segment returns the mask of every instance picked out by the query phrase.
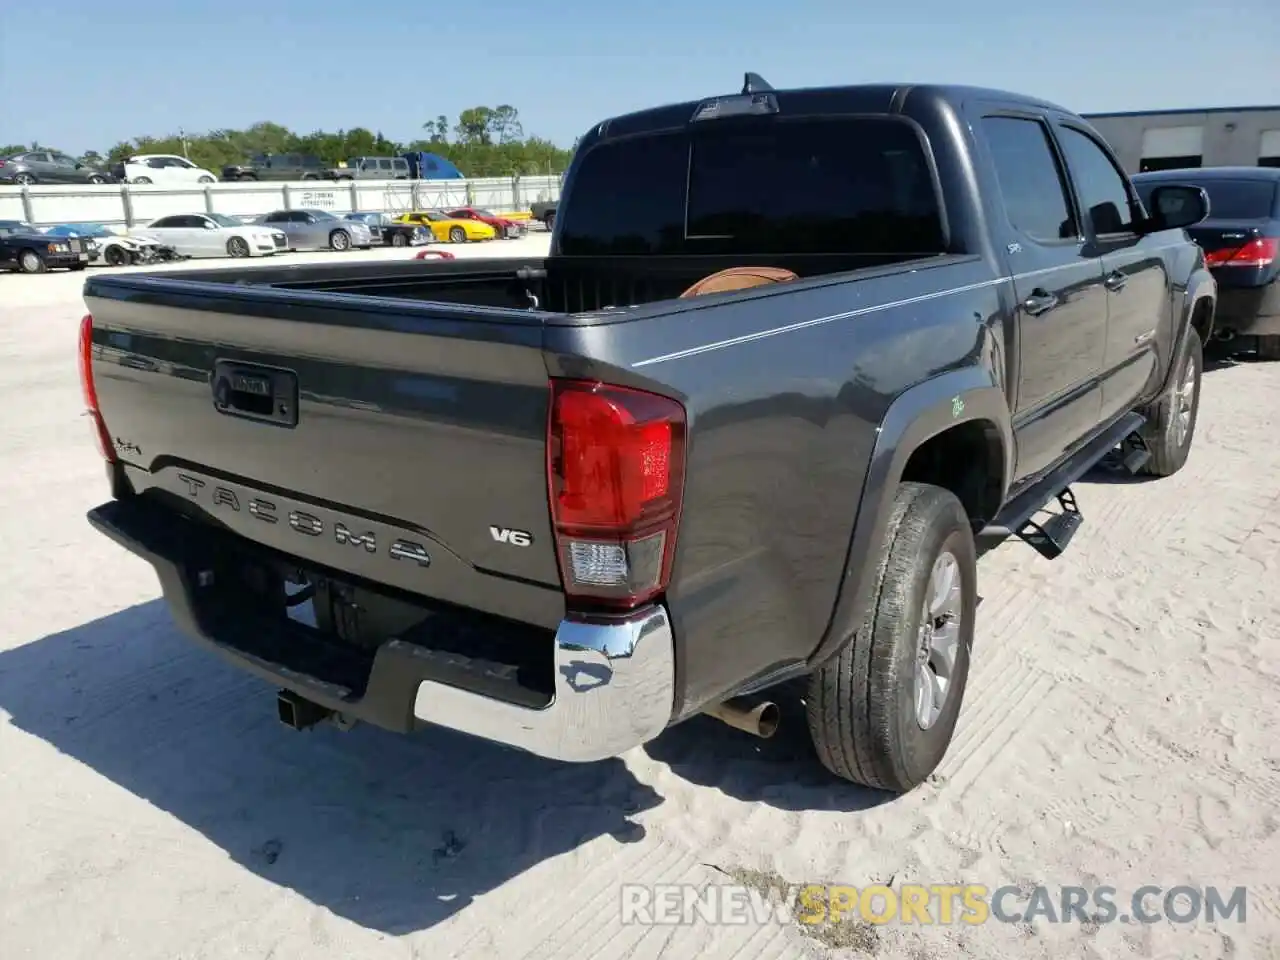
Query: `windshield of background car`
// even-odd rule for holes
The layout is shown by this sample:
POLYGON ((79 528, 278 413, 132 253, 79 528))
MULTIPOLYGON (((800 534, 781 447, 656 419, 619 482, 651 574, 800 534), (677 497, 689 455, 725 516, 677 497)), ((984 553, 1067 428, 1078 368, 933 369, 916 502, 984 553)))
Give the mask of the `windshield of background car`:
POLYGON ((644 135, 601 144, 589 150, 574 175, 569 200, 559 216, 560 252, 565 255, 819 253, 926 255, 944 252, 945 240, 937 193, 920 137, 905 121, 887 118, 772 118, 714 123, 690 130, 644 135))
POLYGON ((1156 186, 1181 183, 1202 187, 1209 196, 1210 207, 1209 218, 1215 220, 1259 220, 1271 218, 1275 212, 1277 184, 1273 181, 1244 179, 1238 180, 1207 178, 1200 180, 1180 178, 1144 181, 1135 184, 1145 207, 1151 210, 1150 195, 1156 186))
POLYGON ((233 228, 245 225, 228 216, 220 214, 207 214, 208 218, 217 224, 222 227, 229 227, 233 228))

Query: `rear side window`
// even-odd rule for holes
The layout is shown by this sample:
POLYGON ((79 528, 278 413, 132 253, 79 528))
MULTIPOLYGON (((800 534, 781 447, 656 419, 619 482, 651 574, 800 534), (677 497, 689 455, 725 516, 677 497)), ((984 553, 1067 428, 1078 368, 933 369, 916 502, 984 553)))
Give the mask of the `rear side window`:
POLYGON ((560 219, 561 251, 566 254, 747 254, 824 253, 926 255, 944 252, 944 238, 937 194, 921 142, 912 128, 900 120, 874 118, 825 118, 795 120, 777 119, 716 123, 674 133, 645 136, 599 145, 586 155, 575 175, 571 200, 560 219))
POLYGON ((982 119, 983 129, 992 157, 1005 209, 1011 225, 1031 239, 1046 242, 1075 238, 1078 233, 1070 205, 1063 175, 1044 124, 1036 120, 1012 117, 990 116, 982 119))
POLYGON ((1213 219, 1232 220, 1260 220, 1269 219, 1276 215, 1277 201, 1277 183, 1259 180, 1197 179, 1191 177, 1186 178, 1141 182, 1135 186, 1146 208, 1151 209, 1150 199, 1152 190, 1160 184, 1182 183, 1201 187, 1208 193, 1210 204, 1209 217, 1213 219))

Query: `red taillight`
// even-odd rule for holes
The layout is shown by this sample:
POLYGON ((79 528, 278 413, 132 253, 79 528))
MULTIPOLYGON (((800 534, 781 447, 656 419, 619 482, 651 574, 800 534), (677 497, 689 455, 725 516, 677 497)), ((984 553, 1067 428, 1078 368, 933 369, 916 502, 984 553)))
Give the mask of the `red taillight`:
POLYGON ((686 424, 684 408, 676 401, 652 393, 589 381, 551 380, 551 404, 548 429, 548 486, 563 586, 568 596, 618 608, 632 608, 665 590, 670 577, 683 491, 686 424))
POLYGON ((1256 238, 1239 247, 1224 248, 1205 253, 1206 266, 1217 267, 1225 266, 1238 267, 1265 267, 1274 262, 1280 250, 1280 238, 1256 238))
POLYGON ((92 369, 93 329, 93 316, 87 313, 82 319, 80 327, 78 356, 79 360, 79 372, 86 415, 90 417, 93 425, 94 435, 101 455, 108 463, 116 460, 112 443, 100 411, 92 369))

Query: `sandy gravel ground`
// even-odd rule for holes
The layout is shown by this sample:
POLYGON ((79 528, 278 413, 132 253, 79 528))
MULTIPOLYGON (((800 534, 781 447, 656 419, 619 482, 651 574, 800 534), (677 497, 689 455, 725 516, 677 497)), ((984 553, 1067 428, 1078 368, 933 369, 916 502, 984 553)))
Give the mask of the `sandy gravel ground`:
POLYGON ((637 960, 660 957, 753 960, 830 955, 821 940, 846 944, 841 954, 899 958, 1255 958, 1280 956, 1280 363, 1231 362, 1207 372, 1197 442, 1186 470, 1163 482, 1087 481, 1076 488, 1087 520, 1069 553, 1051 564, 1020 545, 1004 545, 982 561, 979 642, 961 729, 937 782, 894 802, 825 778, 811 755, 798 706, 788 699, 783 731, 765 743, 699 718, 614 762, 562 767, 443 732, 408 740, 366 728, 291 733, 276 722, 271 689, 193 648, 170 624, 150 569, 89 529, 83 514, 107 495, 80 405, 74 358, 81 276, 0 276, 0 540, 7 548, 0 604, 0 959, 160 960, 195 958, 637 960), (812 939, 790 924, 622 926, 620 883, 720 883, 740 869, 794 881, 1114 886, 1122 899, 1144 884, 1249 887, 1245 924, 1014 924, 854 927, 812 939))

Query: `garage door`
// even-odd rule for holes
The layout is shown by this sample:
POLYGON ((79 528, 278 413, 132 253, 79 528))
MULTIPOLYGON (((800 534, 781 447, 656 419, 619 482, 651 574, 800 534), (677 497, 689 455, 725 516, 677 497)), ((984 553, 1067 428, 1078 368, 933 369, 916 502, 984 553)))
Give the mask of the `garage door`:
POLYGON ((1263 131, 1261 142, 1260 158, 1273 158, 1280 157, 1280 130, 1263 131))
POLYGON ((1203 127, 1198 126, 1148 129, 1144 131, 1142 157, 1146 159, 1169 157, 1199 157, 1203 155, 1203 127))

